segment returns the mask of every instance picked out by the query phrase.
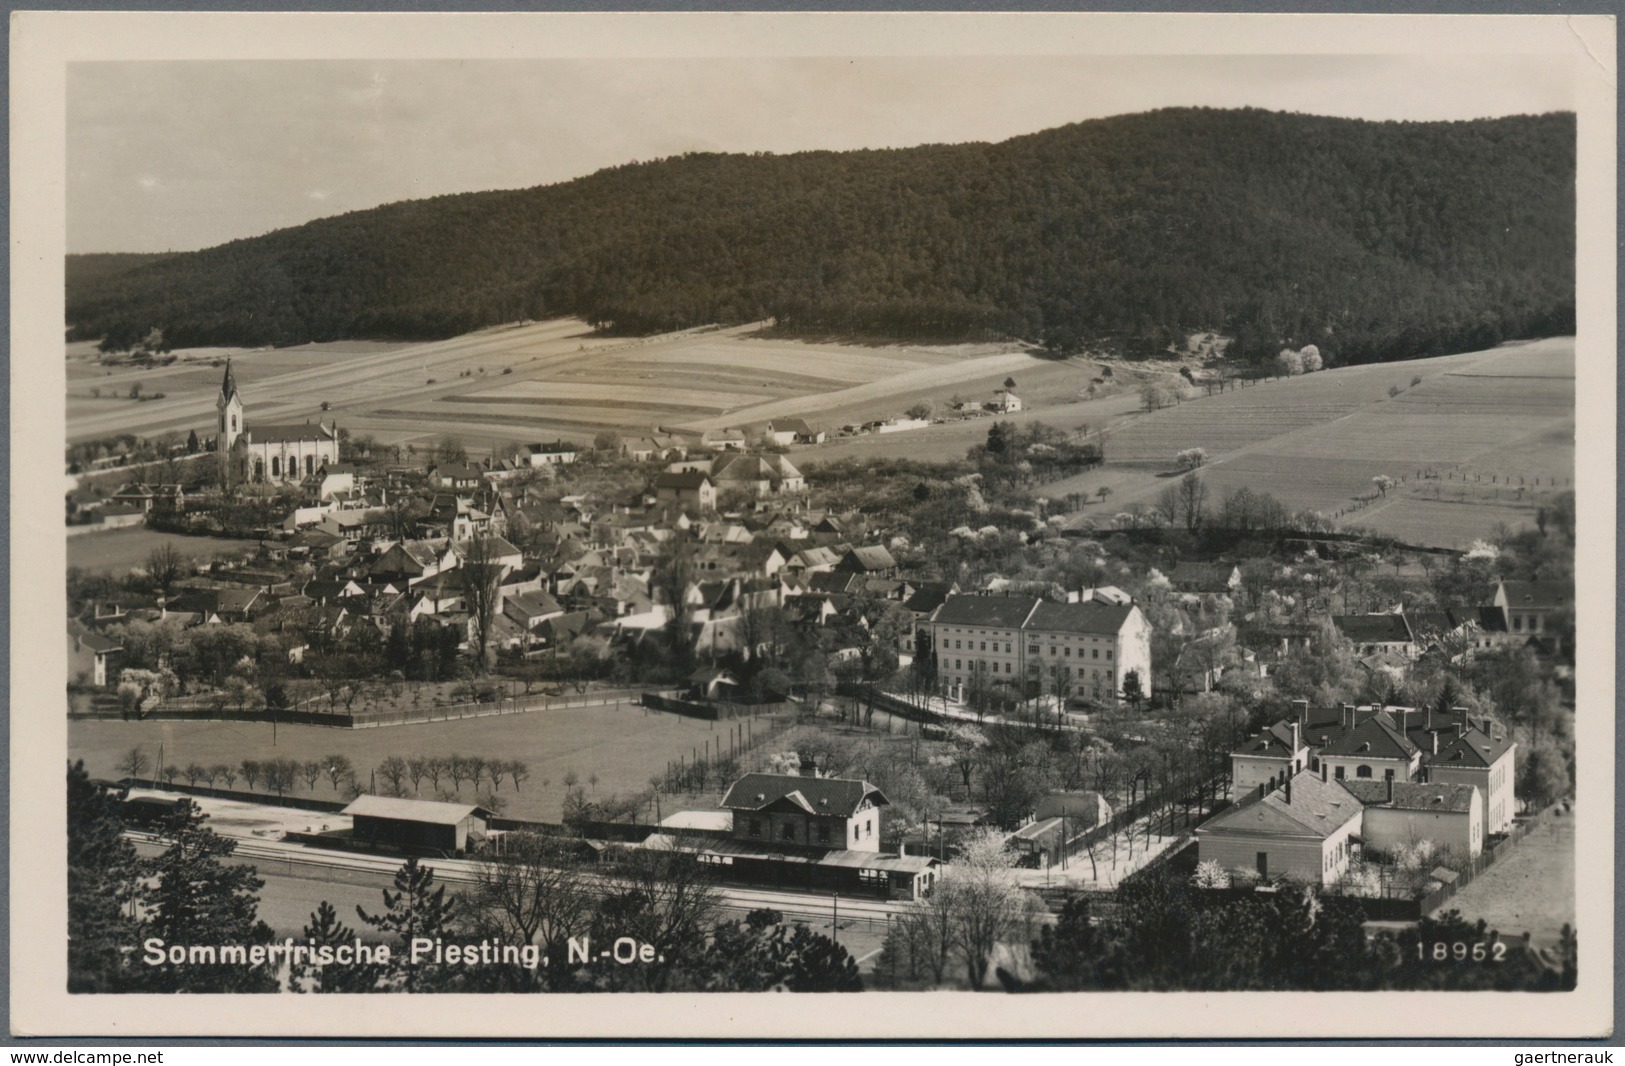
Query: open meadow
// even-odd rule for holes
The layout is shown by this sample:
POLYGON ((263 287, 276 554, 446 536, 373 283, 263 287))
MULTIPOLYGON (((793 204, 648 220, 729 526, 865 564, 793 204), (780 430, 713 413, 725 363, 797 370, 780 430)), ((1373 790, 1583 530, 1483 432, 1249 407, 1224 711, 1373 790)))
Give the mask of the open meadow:
POLYGON ((1178 451, 1200 447, 1209 454, 1203 474, 1215 504, 1224 492, 1243 487, 1269 492, 1291 508, 1322 511, 1346 527, 1356 526, 1424 545, 1459 548, 1504 522, 1511 529, 1532 525, 1539 503, 1573 486, 1574 346, 1572 337, 1509 344, 1493 350, 1397 363, 1340 368, 1191 399, 1174 407, 1124 418, 1107 435, 1105 468, 1045 486, 1039 491, 1052 497, 1112 488, 1107 504, 1094 506, 1105 520, 1135 501, 1150 504, 1172 481, 1178 451), (1372 479, 1382 475, 1399 483, 1379 498, 1372 479))
MULTIPOLYGON (((336 754, 346 755, 364 778, 387 757, 464 755, 527 762, 531 775, 516 792, 506 780, 499 795, 508 801, 505 816, 558 822, 565 793, 564 776, 574 771, 591 798, 645 791, 652 776, 710 742, 713 752, 728 745, 728 730, 739 723, 702 721, 627 704, 609 704, 493 717, 355 730, 304 725, 277 725, 274 748, 270 723, 226 721, 119 721, 73 720, 69 722, 69 759, 83 759, 92 777, 120 777, 116 767, 126 752, 139 745, 155 763, 162 743, 164 764, 238 765, 243 759, 289 758, 302 762, 336 754)), ((325 777, 310 791, 300 781, 293 794, 324 799, 337 798, 325 777)), ((465 781, 460 798, 473 803, 474 789, 465 781)), ((758 736, 770 721, 756 718, 750 725, 758 736)), ((435 798, 429 782, 423 781, 422 798, 435 798)))

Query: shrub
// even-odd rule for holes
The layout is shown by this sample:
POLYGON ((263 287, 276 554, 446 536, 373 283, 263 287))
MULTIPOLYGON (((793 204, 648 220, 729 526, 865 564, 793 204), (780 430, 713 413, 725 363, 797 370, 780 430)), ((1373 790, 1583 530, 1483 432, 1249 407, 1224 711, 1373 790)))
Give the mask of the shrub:
POLYGON ((1223 889, 1231 887, 1231 877, 1221 864, 1213 860, 1207 860, 1198 864, 1193 875, 1192 882, 1195 887, 1205 889, 1223 889))

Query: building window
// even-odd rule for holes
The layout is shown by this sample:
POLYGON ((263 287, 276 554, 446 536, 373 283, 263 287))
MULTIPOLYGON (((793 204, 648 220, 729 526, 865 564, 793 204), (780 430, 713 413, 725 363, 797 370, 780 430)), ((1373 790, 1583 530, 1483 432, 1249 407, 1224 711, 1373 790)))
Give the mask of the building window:
POLYGON ((281 461, 279 457, 272 457, 271 462, 271 477, 279 477, 281 469, 281 461))
POLYGON ((860 828, 858 824, 854 823, 853 828, 853 835, 854 843, 860 839, 860 828))
POLYGON ((1092 649, 1092 658, 1099 659, 1099 649, 1097 648, 1092 649))
POLYGON ((987 651, 987 645, 986 641, 982 641, 980 645, 980 651, 987 651))
POLYGON ((307 476, 314 474, 314 456, 305 456, 305 466, 307 476))
POLYGON ((1004 665, 1004 672, 1009 675, 1012 671, 1012 665, 1007 661, 1004 665))
POLYGON ((873 837, 873 820, 864 822, 865 830, 865 837, 873 837))
POLYGON ((759 818, 751 818, 749 824, 749 835, 752 837, 761 837, 761 822, 759 818))
POLYGON ((1108 649, 1106 652, 1106 660, 1111 661, 1113 657, 1112 651, 1108 649))
POLYGON ((786 822, 782 828, 782 836, 784 840, 791 841, 795 840, 795 828, 794 823, 786 822))
POLYGON ((1036 644, 1030 644, 1028 650, 1028 654, 1032 655, 1036 655, 1040 654, 1040 647, 1036 644))
POLYGON ((962 660, 958 659, 954 659, 954 667, 957 671, 962 669, 962 660))
POLYGON ((1345 768, 1340 765, 1334 768, 1335 779, 1342 780, 1345 778, 1345 768))
POLYGON ((1005 653, 1007 654, 1011 653, 1012 648, 1010 642, 1005 642, 1005 653))
POLYGON ((1372 777, 1372 769, 1367 765, 1362 764, 1356 768, 1356 778, 1367 779, 1372 777))
POLYGON ((821 843, 829 843, 831 837, 829 824, 823 823, 818 826, 818 838, 821 843))
POLYGON ((957 639, 954 643, 955 649, 962 649, 962 642, 957 639))
POLYGON ((1387 781, 1393 781, 1395 774, 1393 769, 1389 768, 1384 770, 1384 779, 1387 781))

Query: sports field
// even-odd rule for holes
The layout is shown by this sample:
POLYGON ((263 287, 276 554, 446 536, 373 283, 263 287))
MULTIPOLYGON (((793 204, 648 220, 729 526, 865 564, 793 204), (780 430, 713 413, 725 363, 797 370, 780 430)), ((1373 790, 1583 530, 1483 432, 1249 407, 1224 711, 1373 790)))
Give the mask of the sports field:
MULTIPOLYGON (((730 722, 714 723, 646 710, 636 705, 611 705, 554 709, 517 715, 355 730, 299 725, 277 725, 275 747, 269 723, 168 721, 129 722, 76 720, 69 723, 69 759, 84 759, 91 776, 114 778, 123 755, 138 745, 155 764, 162 744, 164 764, 236 765, 244 759, 266 760, 282 756, 302 762, 336 754, 346 755, 364 776, 389 756, 445 756, 451 754, 527 762, 531 775, 516 793, 506 779, 499 794, 508 801, 506 816, 552 821, 560 819, 566 773, 575 772, 591 798, 646 790, 651 776, 664 771, 668 761, 691 760, 693 750, 727 748, 730 722)), ((336 799, 332 785, 324 778, 310 791, 300 782, 293 794, 336 799)), ((422 798, 435 798, 429 781, 422 782, 422 798)), ((460 796, 472 802, 473 788, 465 781, 460 796)), ((767 727, 765 718, 750 723, 756 734, 767 727)), ((451 789, 451 781, 442 778, 441 788, 451 789)))

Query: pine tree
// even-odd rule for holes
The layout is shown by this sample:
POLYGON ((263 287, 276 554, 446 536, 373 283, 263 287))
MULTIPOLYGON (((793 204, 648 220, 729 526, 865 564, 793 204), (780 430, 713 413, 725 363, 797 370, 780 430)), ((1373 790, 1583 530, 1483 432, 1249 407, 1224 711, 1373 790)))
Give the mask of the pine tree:
POLYGON ((140 882, 140 863, 132 844, 121 835, 122 825, 118 801, 91 783, 82 761, 69 766, 67 783, 68 859, 68 988, 70 992, 118 992, 128 987, 130 981, 125 965, 125 949, 137 943, 136 926, 130 910, 140 882))
MULTIPOLYGON (((362 993, 376 990, 386 971, 375 963, 345 963, 331 962, 322 965, 302 964, 295 974, 294 986, 298 991, 326 993, 362 993)), ((301 933, 307 943, 317 948, 325 946, 337 947, 354 945, 358 938, 356 932, 342 922, 331 904, 323 900, 301 933)))
POLYGON ((419 864, 414 855, 398 870, 394 880, 395 891, 383 890, 384 913, 370 915, 358 905, 357 912, 362 921, 382 933, 395 935, 386 986, 409 992, 444 991, 455 972, 430 960, 414 961, 410 948, 415 939, 446 940, 452 932, 452 922, 456 912, 456 899, 447 900, 445 886, 434 887, 434 869, 419 864))
MULTIPOLYGON (((258 892, 264 884, 253 867, 229 865, 224 862, 236 849, 236 841, 221 837, 205 825, 207 818, 193 803, 185 802, 164 823, 159 833, 172 842, 165 852, 147 864, 147 872, 157 880, 146 901, 149 910, 141 925, 140 939, 159 938, 167 946, 248 946, 271 943, 273 931, 257 918, 258 892)), ((149 968, 142 983, 150 991, 189 992, 274 992, 280 987, 272 965, 250 966, 216 961, 212 963, 165 964, 149 968)))

